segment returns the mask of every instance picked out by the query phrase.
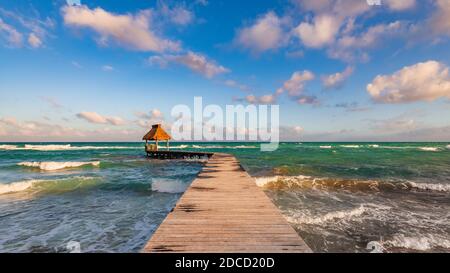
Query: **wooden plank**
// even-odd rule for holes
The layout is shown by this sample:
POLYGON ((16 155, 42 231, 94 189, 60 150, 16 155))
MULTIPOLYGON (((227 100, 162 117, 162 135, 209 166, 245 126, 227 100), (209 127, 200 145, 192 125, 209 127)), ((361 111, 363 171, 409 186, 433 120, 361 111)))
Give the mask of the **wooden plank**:
POLYGON ((169 214, 144 247, 143 252, 218 252, 235 253, 248 252, 269 253, 292 252, 312 252, 302 239, 287 222, 276 207, 241 166, 235 157, 225 154, 214 154, 206 164, 202 171, 179 200, 173 211, 169 214))

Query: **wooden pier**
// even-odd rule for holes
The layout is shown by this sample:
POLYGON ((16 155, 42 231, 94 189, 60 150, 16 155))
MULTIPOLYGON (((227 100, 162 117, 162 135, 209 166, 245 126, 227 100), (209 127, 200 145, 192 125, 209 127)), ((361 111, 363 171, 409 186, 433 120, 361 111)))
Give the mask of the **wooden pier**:
POLYGON ((146 153, 148 157, 158 159, 201 159, 205 158, 206 159, 210 158, 213 154, 214 153, 202 152, 183 151, 163 150, 158 150, 154 151, 146 149, 146 153))
POLYGON ((234 156, 223 154, 214 154, 198 176, 180 199, 173 211, 169 214, 144 247, 143 252, 175 252, 232 253, 255 252, 259 253, 294 252, 311 252, 311 250, 284 218, 279 211, 260 188, 256 186, 254 179, 242 168, 234 156))

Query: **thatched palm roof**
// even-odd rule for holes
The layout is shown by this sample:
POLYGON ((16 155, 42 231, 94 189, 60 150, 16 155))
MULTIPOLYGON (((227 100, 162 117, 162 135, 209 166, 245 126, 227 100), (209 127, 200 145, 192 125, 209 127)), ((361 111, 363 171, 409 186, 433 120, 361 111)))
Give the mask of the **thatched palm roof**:
POLYGON ((147 140, 152 141, 157 140, 155 141, 166 140, 170 140, 171 138, 171 136, 166 132, 162 129, 161 124, 155 124, 157 125, 152 125, 152 129, 143 137, 143 140, 147 140))

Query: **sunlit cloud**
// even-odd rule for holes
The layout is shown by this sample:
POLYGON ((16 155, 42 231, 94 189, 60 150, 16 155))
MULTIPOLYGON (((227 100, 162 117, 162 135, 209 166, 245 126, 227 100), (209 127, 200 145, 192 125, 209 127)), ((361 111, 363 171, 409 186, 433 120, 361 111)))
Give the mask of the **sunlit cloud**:
POLYGON ((123 119, 119 117, 115 117, 103 116, 95 112, 81 112, 75 115, 81 119, 85 120, 91 123, 98 124, 108 124, 116 126, 124 125, 126 123, 123 119))
POLYGON ((367 85, 367 91, 374 101, 381 103, 405 103, 419 101, 433 101, 440 98, 450 98, 450 81, 449 68, 445 65, 436 61, 426 61, 428 62, 418 63, 411 66, 407 66, 396 72, 390 75, 378 75, 371 83, 367 85))
POLYGON ((182 65, 197 73, 202 75, 207 78, 212 78, 218 75, 230 72, 230 70, 218 64, 214 61, 209 59, 205 56, 201 54, 189 51, 185 54, 179 55, 169 55, 153 56, 149 57, 148 62, 152 65, 157 65, 163 68, 167 66, 170 63, 174 63, 182 65))
POLYGON ((107 45, 111 39, 118 44, 127 48, 142 51, 162 52, 167 51, 178 51, 180 48, 179 42, 175 42, 158 36, 151 27, 151 10, 143 10, 134 15, 128 14, 117 14, 109 12, 99 7, 94 9, 84 6, 66 6, 62 8, 62 12, 65 24, 69 26, 81 28, 89 28, 100 34, 99 41, 102 45, 107 45))
POLYGON ((327 89, 334 88, 338 88, 342 87, 347 78, 350 77, 354 70, 354 68, 350 66, 348 66, 344 71, 322 77, 322 82, 323 86, 327 89))
POLYGON ((257 19, 257 20, 253 25, 243 28, 239 30, 235 39, 235 43, 243 47, 244 48, 249 49, 255 52, 261 52, 282 47, 288 40, 282 26, 283 22, 283 19, 278 17, 274 12, 269 12, 257 19))

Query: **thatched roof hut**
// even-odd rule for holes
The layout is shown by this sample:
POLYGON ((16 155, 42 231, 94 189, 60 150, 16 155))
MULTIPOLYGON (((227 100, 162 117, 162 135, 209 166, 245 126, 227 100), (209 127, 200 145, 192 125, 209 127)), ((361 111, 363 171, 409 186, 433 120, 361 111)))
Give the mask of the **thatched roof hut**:
POLYGON ((154 124, 156 125, 152 125, 152 129, 143 137, 143 140, 150 141, 159 141, 164 140, 166 141, 171 139, 171 137, 163 128, 162 130, 161 124, 154 124))

